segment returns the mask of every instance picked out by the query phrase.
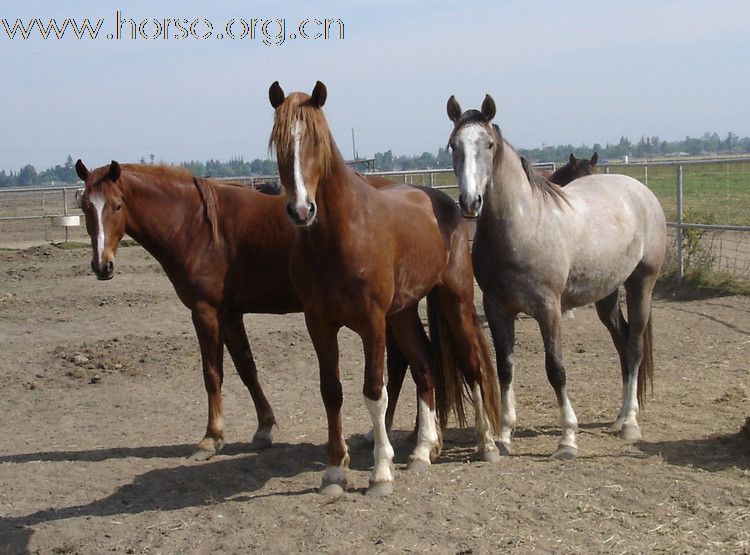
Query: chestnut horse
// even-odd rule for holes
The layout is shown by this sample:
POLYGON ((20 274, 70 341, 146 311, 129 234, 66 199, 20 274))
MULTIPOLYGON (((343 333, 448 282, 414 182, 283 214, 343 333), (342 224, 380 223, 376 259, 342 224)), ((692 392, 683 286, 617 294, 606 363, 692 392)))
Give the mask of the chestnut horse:
POLYGON ((342 391, 339 374, 338 331, 346 325, 362 338, 365 357, 363 396, 372 421, 374 441, 374 466, 369 481, 368 494, 381 495, 393 492, 392 451, 384 418, 389 395, 384 386, 383 360, 387 322, 397 342, 410 363, 418 394, 418 445, 410 457, 409 468, 426 469, 439 442, 432 377, 446 381, 447 400, 438 398, 437 406, 452 407, 463 421, 463 384, 454 367, 459 367, 474 403, 478 451, 485 460, 497 460, 498 454, 491 432, 498 423, 498 394, 489 353, 478 325, 473 302, 472 268, 466 227, 452 200, 440 192, 403 186, 375 189, 348 167, 335 144, 322 109, 328 93, 322 82, 317 82, 311 95, 297 92, 286 96, 277 81, 269 88, 269 99, 276 112, 269 146, 276 151, 280 178, 288 200, 287 211, 296 228, 290 267, 292 282, 303 302, 306 322, 319 362, 321 392, 328 420, 327 467, 323 475, 321 493, 338 496, 346 486, 346 472, 349 458, 341 423, 342 391), (432 343, 425 335, 418 314, 418 302, 427 295, 432 343), (440 349, 442 365, 434 364, 431 348, 440 349))
POLYGON ((651 295, 665 256, 666 238, 665 216, 656 196, 639 181, 623 175, 595 174, 579 178, 563 189, 534 173, 531 179, 515 149, 503 139, 499 127, 491 123, 496 111, 493 99, 487 94, 480 110, 462 111, 453 95, 447 102, 447 113, 454 126, 448 142, 460 188, 459 202, 464 216, 478 218, 473 247, 474 272, 484 295, 484 307, 495 345, 502 400, 500 444, 502 452, 511 453, 511 434, 516 420, 513 381, 514 320, 521 311, 537 319, 544 342, 546 373, 557 397, 563 432, 555 457, 572 459, 577 453, 577 420, 566 390, 566 377, 562 358, 561 311, 594 302, 599 317, 610 333, 620 358, 623 389, 623 404, 614 425, 628 441, 642 437, 636 418, 648 381, 652 380, 651 295), (625 284, 628 319, 626 323, 619 306, 618 287, 625 284))
MULTIPOLYGON (((286 215, 284 198, 260 193, 251 188, 214 180, 195 178, 187 171, 171 167, 113 163, 90 172, 79 159, 75 169, 86 185, 80 201, 93 247, 92 268, 99 279, 111 279, 114 274, 114 258, 120 241, 126 232, 156 258, 172 283, 179 298, 191 312, 201 351, 203 373, 208 399, 208 425, 193 458, 206 459, 214 455, 224 444, 224 424, 221 394, 223 375, 223 349, 226 345, 240 377, 250 393, 256 409, 258 424, 251 446, 259 449, 271 444, 275 417, 258 381, 257 371, 242 318, 244 313, 266 313, 279 314, 302 311, 302 304, 289 279, 289 254, 295 231, 286 215)), ((400 388, 407 364, 389 332, 388 343, 389 387, 400 388)), ((390 424, 398 395, 396 388, 388 411, 390 424)), ((378 177, 373 184, 384 187, 388 182, 378 177)))

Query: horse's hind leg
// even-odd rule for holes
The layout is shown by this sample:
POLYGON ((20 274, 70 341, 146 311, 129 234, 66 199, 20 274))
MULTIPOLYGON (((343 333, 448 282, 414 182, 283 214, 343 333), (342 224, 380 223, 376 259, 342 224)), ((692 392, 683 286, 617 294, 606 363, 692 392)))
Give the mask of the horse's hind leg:
POLYGON ((622 381, 622 405, 617 417, 611 428, 619 432, 622 428, 625 416, 625 404, 629 372, 626 358, 627 342, 629 331, 629 327, 620 308, 619 301, 619 290, 615 290, 614 292, 595 303, 598 316, 609 332, 618 354, 620 362, 622 381))
POLYGON ((386 359, 388 378, 387 384, 388 402, 385 419, 386 423, 386 429, 390 432, 391 430, 396 407, 402 387, 408 365, 408 361, 395 337, 392 327, 388 325, 386 331, 386 359))
MULTIPOLYGON (((413 470, 426 470, 434 459, 439 455, 440 447, 440 439, 437 431, 434 394, 434 388, 429 340, 424 331, 416 306, 389 317, 389 322, 395 340, 403 353, 409 361, 413 378, 416 385, 418 405, 418 427, 416 447, 409 458, 408 469, 413 470)), ((390 386, 389 389, 389 407, 390 405, 390 386)))
POLYGON ((241 314, 233 314, 225 316, 223 324, 223 334, 225 343, 241 379, 251 395, 257 415, 258 427, 252 439, 251 449, 260 449, 270 446, 273 440, 272 435, 273 426, 276 425, 274 414, 258 380, 257 370, 241 314))
POLYGON ((645 341, 645 335, 651 314, 651 297, 656 280, 657 274, 647 273, 643 270, 638 269, 627 279, 625 283, 629 330, 626 349, 626 361, 629 371, 625 398, 622 411, 624 418, 620 436, 629 441, 635 441, 642 438, 637 419, 637 415, 639 411, 639 371, 651 372, 650 363, 648 368, 642 368, 645 353, 650 359, 651 352, 644 353, 645 341))
POLYGON ((198 443, 197 450, 191 457, 197 460, 205 460, 210 458, 220 450, 224 443, 224 426, 221 390, 223 379, 223 344, 221 327, 216 308, 205 304, 200 304, 192 310, 192 317, 201 351, 204 382, 208 397, 208 422, 206 432, 202 440, 198 443))
POLYGON ((576 416, 566 390, 566 375, 562 357, 561 316, 559 306, 544 312, 537 318, 545 347, 545 366, 548 379, 554 390, 556 395, 561 415, 562 436, 557 450, 552 456, 561 459, 571 459, 576 457, 577 451, 576 433, 578 426, 576 416))
POLYGON ((515 398, 513 389, 514 365, 513 357, 515 336, 515 315, 505 310, 499 300, 486 293, 483 298, 484 309, 490 328, 496 354, 498 376, 500 385, 501 403, 499 450, 501 454, 508 455, 512 454, 511 439, 513 430, 516 424, 515 398))

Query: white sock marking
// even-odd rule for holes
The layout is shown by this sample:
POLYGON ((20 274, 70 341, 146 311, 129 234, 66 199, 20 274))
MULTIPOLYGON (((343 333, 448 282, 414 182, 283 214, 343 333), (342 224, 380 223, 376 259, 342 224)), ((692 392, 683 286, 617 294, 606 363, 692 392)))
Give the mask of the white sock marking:
POLYGON ((391 468, 394 451, 388 438, 385 426, 385 415, 388 399, 387 390, 383 388, 380 400, 371 400, 365 396, 365 404, 371 416, 374 439, 374 464, 373 471, 370 477, 370 483, 392 482, 393 478, 391 468))

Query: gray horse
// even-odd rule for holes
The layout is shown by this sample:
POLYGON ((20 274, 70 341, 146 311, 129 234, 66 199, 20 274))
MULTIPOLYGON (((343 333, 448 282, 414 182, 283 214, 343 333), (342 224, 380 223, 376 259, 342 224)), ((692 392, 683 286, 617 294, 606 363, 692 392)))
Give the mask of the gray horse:
POLYGON ((543 338, 547 376, 555 392, 561 413, 562 435, 555 458, 574 458, 577 454, 577 419, 566 390, 566 378, 562 354, 561 311, 595 302, 597 314, 610 333, 620 358, 623 387, 623 405, 613 426, 627 441, 641 438, 637 417, 648 381, 652 381, 651 294, 665 257, 666 235, 665 215, 655 195, 639 181, 623 175, 599 174, 581 177, 563 189, 537 174, 525 172, 519 154, 503 138, 497 125, 491 123, 496 111, 493 99, 487 94, 480 110, 463 112, 452 95, 446 109, 455 126, 448 142, 460 190, 459 202, 464 216, 478 219, 473 254, 475 276, 483 292, 484 307, 495 345, 502 400, 500 451, 511 454, 511 435, 516 422, 513 376, 514 321, 518 313, 525 313, 537 320, 543 338), (617 289, 623 283, 626 291, 627 322, 620 308, 617 289))

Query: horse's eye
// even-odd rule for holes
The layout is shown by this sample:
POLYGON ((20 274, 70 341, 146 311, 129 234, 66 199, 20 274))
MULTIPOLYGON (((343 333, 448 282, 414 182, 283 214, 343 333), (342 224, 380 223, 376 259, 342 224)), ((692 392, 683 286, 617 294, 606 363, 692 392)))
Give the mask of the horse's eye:
POLYGON ((119 202, 115 207, 115 212, 119 212, 121 208, 121 204, 119 202))
POLYGON ((488 149, 492 149, 494 146, 494 142, 490 142, 489 141, 487 149, 488 147, 488 149))

